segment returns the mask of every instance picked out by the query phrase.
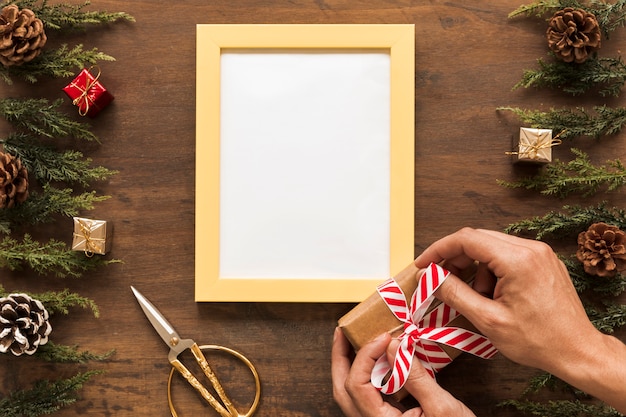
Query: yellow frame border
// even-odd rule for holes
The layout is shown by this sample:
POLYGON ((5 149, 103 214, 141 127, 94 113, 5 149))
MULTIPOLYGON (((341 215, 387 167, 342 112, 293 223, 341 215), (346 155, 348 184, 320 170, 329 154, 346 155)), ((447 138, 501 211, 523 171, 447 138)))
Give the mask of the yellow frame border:
POLYGON ((359 302, 371 294, 379 283, 387 277, 379 279, 260 279, 254 278, 220 279, 219 275, 220 119, 220 58, 222 49, 286 48, 293 49, 389 49, 391 63, 390 112, 391 116, 390 229, 390 276, 394 276, 414 259, 414 63, 415 34, 414 25, 377 24, 351 25, 211 25, 199 24, 197 29, 196 84, 196 182, 195 247, 195 301, 200 302, 210 301, 257 302, 359 302))

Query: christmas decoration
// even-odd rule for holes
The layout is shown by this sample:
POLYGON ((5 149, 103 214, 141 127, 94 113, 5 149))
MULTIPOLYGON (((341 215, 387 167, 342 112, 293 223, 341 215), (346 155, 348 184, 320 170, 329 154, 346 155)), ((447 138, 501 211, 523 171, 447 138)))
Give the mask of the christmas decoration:
POLYGON ((22 164, 20 160, 7 153, 0 152, 0 208, 11 208, 17 204, 22 203, 28 198, 28 173, 26 169, 22 164))
POLYGON ((552 161, 552 147, 561 144, 560 139, 552 138, 552 129, 539 129, 520 127, 519 141, 517 147, 517 151, 507 153, 515 156, 515 162, 547 163, 552 161))
POLYGON ((17 356, 24 354, 32 355, 36 351, 39 345, 45 345, 48 341, 48 336, 51 332, 52 328, 48 321, 49 317, 48 312, 40 301, 33 299, 26 294, 11 294, 6 297, 0 298, 0 353, 10 352, 17 356))
POLYGON ((613 108, 606 106, 593 106, 593 114, 583 108, 569 109, 565 108, 559 109, 551 109, 548 111, 542 111, 508 107, 500 107, 496 109, 499 111, 509 111, 515 114, 519 118, 522 123, 534 128, 548 128, 560 132, 559 136, 561 140, 569 139, 581 136, 587 136, 596 139, 602 136, 612 135, 618 133, 626 123, 626 108, 622 107, 613 108))
POLYGON ((581 193, 585 198, 599 192, 602 186, 606 186, 605 191, 613 191, 626 184, 626 169, 620 160, 609 161, 603 166, 593 166, 586 153, 572 147, 571 152, 577 157, 568 163, 556 160, 553 164, 546 166, 538 174, 515 181, 507 181, 497 180, 499 184, 508 188, 522 188, 539 191, 544 195, 549 195, 563 198, 573 193, 581 193))
POLYGON ((72 246, 72 250, 84 252, 89 257, 98 254, 104 255, 110 250, 111 244, 111 224, 105 221, 74 217, 74 229, 72 246))
POLYGON ((556 57, 566 62, 570 62, 581 63, 586 61, 590 54, 599 49, 601 45, 601 32, 597 21, 594 15, 581 9, 576 9, 568 7, 564 9, 556 12, 550 20, 548 26, 546 33, 549 47, 556 57))
POLYGON ((47 40, 43 23, 40 19, 36 17, 34 12, 29 9, 24 9, 20 10, 17 5, 12 4, 2 8, 0 12, 0 63, 7 67, 15 65, 20 65, 31 61, 39 55, 47 40))
POLYGON ((85 116, 94 117, 115 98, 111 94, 99 81, 100 73, 99 69, 95 76, 90 73, 90 69, 83 69, 78 75, 70 84, 62 89, 68 96, 72 100, 72 104, 76 105, 79 109, 78 111, 81 116, 85 116))
POLYGON ((538 88, 545 87, 556 89, 560 89, 564 92, 575 96, 593 90, 603 97, 609 96, 618 97, 626 81, 626 64, 619 58, 608 58, 590 57, 583 63, 575 65, 561 61, 547 62, 542 59, 538 59, 539 70, 525 70, 521 81, 516 84, 512 89, 534 87, 538 88))
POLYGON ((612 226, 602 222, 591 224, 587 231, 581 232, 578 236, 578 249, 576 253, 577 258, 583 265, 586 273, 603 277, 613 277, 619 272, 626 270, 626 234, 616 226, 612 226))

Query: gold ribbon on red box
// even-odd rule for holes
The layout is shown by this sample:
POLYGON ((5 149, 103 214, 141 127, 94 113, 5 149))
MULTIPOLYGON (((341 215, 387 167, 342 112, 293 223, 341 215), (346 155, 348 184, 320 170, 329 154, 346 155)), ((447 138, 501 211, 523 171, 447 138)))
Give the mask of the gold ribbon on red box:
POLYGON ((94 117, 115 98, 110 93, 99 81, 101 73, 99 67, 91 67, 88 69, 83 69, 78 75, 70 84, 63 88, 63 90, 77 107, 80 115, 85 116, 94 117), (94 68, 98 71, 95 76, 90 72, 94 68))

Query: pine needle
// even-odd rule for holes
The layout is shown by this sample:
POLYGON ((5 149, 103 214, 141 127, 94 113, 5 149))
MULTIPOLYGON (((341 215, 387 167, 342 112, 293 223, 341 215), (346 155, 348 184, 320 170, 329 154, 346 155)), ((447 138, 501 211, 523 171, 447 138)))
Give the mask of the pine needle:
POLYGON ((61 379, 54 381, 43 380, 37 381, 34 387, 29 390, 22 390, 14 392, 4 398, 0 399, 0 417, 36 417, 45 414, 50 414, 76 402, 76 391, 82 388, 85 383, 94 376, 102 373, 102 371, 87 371, 89 372, 80 373, 68 379, 61 379))
POLYGON ((70 346, 55 344, 49 340, 45 345, 40 345, 35 352, 35 356, 47 362, 62 363, 74 363, 83 364, 92 361, 103 361, 108 359, 115 353, 115 349, 103 354, 95 354, 89 351, 80 351, 77 346, 70 346))
POLYGON ((584 197, 588 197, 597 193, 602 189, 606 192, 614 191, 626 184, 626 169, 619 159, 608 161, 602 166, 597 166, 592 164, 587 154, 572 147, 571 152, 577 157, 566 163, 556 160, 552 163, 547 165, 537 175, 514 181, 497 180, 499 184, 507 188, 522 188, 538 191, 544 195, 562 198, 574 193, 580 193, 584 197))
MULTIPOLYGON (((21 129, 46 138, 59 138, 70 137, 90 141, 98 141, 98 139, 91 131, 91 126, 87 123, 77 122, 58 110, 63 103, 63 99, 58 99, 52 102, 44 98, 36 99, 27 99, 5 98, 0 101, 0 114, 10 123, 17 128, 21 129)), ((15 136, 10 139, 15 143, 20 142, 20 136, 15 136)))

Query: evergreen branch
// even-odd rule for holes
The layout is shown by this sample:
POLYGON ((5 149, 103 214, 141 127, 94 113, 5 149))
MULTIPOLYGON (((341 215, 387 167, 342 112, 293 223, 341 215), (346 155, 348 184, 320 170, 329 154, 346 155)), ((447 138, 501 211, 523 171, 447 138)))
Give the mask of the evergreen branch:
POLYGON ((543 87, 558 89, 575 96, 580 95, 594 88, 598 88, 598 94, 604 97, 609 96, 618 97, 626 80, 626 64, 619 58, 604 58, 590 57, 586 62, 579 64, 567 63, 559 60, 549 63, 538 59, 539 70, 525 70, 522 79, 512 89, 534 87, 538 88, 543 87))
POLYGON ((527 400, 507 400, 500 403, 499 406, 513 407, 517 410, 525 414, 537 416, 566 417, 623 417, 621 414, 611 407, 604 405, 586 404, 577 400, 573 401, 564 400, 556 401, 549 401, 545 403, 527 400))
POLYGON ((45 414, 50 414, 77 401, 76 391, 82 388, 85 383, 92 377, 102 373, 102 371, 89 371, 84 373, 80 373, 68 379, 61 379, 54 381, 43 380, 37 381, 33 388, 29 390, 22 390, 14 392, 4 398, 0 399, 0 415, 3 417, 36 417, 45 414))
POLYGON ((614 297, 619 295, 626 291, 626 276, 619 274, 614 277, 604 279, 594 275, 587 274, 584 270, 583 264, 571 258, 568 259, 560 257, 567 268, 571 279, 574 286, 579 293, 589 290, 593 291, 604 296, 610 296, 614 297))
POLYGON ((55 181, 69 183, 77 183, 86 187, 93 181, 102 181, 107 179, 118 172, 101 166, 91 167, 92 159, 83 157, 81 152, 71 150, 60 152, 49 146, 40 146, 30 136, 13 134, 6 139, 4 145, 5 151, 19 158, 28 171, 39 180, 43 182, 55 181))
POLYGON ((68 249, 65 243, 52 239, 45 243, 41 243, 34 240, 26 233, 21 242, 8 236, 0 241, 0 267, 7 268, 13 271, 22 269, 25 264, 37 273, 42 275, 50 273, 62 278, 69 277, 80 277, 84 271, 92 270, 101 265, 116 261, 106 261, 99 257, 86 257, 84 253, 68 249))
POLYGON ((542 389, 546 388, 552 391, 563 381, 548 372, 544 372, 540 374, 533 377, 529 380, 529 384, 522 394, 524 396, 531 394, 536 394, 542 389))
POLYGON ((566 4, 570 6, 578 3, 576 1, 558 0, 535 0, 533 3, 522 5, 513 11, 509 13, 508 18, 514 18, 522 16, 543 18, 546 14, 551 14, 565 7, 566 4))
POLYGON ((608 207, 605 201, 595 206, 583 207, 576 205, 566 205, 561 208, 566 212, 560 212, 552 211, 541 217, 538 216, 516 222, 511 224, 504 229, 506 233, 519 235, 528 233, 533 234, 537 240, 542 240, 550 237, 557 238, 561 238, 565 236, 577 236, 580 232, 588 229, 590 225, 596 222, 604 222, 618 227, 622 229, 626 229, 626 211, 616 207, 608 207))
POLYGON ((45 345, 40 345, 35 352, 35 356, 47 362, 62 363, 76 363, 83 364, 92 361, 103 361, 108 359, 115 353, 115 349, 100 355, 87 351, 79 351, 77 346, 70 346, 55 344, 49 340, 45 345))
POLYGON ((114 57, 101 52, 96 48, 89 50, 83 50, 83 45, 79 44, 70 49, 66 45, 62 45, 56 49, 44 49, 40 55, 35 59, 22 65, 8 67, 0 66, 0 76, 7 84, 12 85, 12 77, 17 77, 31 83, 36 83, 42 77, 64 78, 74 76, 76 71, 95 64, 99 61, 115 61, 114 57))
POLYGON ((618 133, 626 122, 626 108, 621 107, 615 108, 604 106, 594 106, 595 114, 591 114, 583 108, 569 109, 551 109, 547 112, 509 107, 500 107, 496 110, 511 111, 524 123, 529 125, 534 128, 552 129, 558 132, 562 132, 559 137, 562 139, 568 139, 580 136, 587 136, 597 139, 603 136, 610 135, 618 133))
POLYGON ((594 326, 600 331, 607 334, 612 334, 616 329, 626 325, 626 305, 621 305, 610 303, 605 303, 605 310, 600 310, 594 307, 588 306, 585 308, 586 312, 594 326))
POLYGON ((620 160, 607 161, 605 166, 596 166, 591 163, 587 154, 572 147, 571 152, 577 157, 566 164, 558 160, 546 166, 541 172, 534 176, 515 181, 498 180, 497 183, 507 188, 522 188, 539 191, 544 195, 549 195, 563 198, 572 193, 582 193, 583 197, 588 197, 598 192, 604 185, 608 193, 626 185, 626 169, 620 160))
POLYGON ((33 298, 37 299, 43 303, 50 314, 59 314, 68 315, 70 308, 76 307, 80 307, 84 309, 90 309, 95 317, 98 318, 100 313, 97 304, 92 300, 76 293, 72 293, 67 289, 60 292, 53 291, 33 295, 33 298))
POLYGON ((93 209, 95 203, 103 201, 111 197, 109 196, 97 196, 95 191, 85 192, 78 195, 73 195, 73 190, 68 188, 64 189, 58 189, 48 184, 43 184, 43 193, 32 192, 24 203, 9 209, 0 210, 0 232, 9 233, 15 226, 32 225, 53 222, 55 214, 60 214, 67 217, 75 217, 83 210, 87 211, 93 209))
MULTIPOLYGON (((99 142, 98 138, 90 131, 91 127, 88 123, 78 122, 73 120, 58 110, 59 106, 63 105, 63 99, 58 99, 51 103, 46 98, 36 99, 25 99, 5 98, 0 101, 0 114, 10 123, 16 127, 47 138, 54 138, 71 137, 90 141, 94 140, 99 142)), ((16 143, 22 141, 27 141, 26 136, 11 136, 9 142, 16 143)))
POLYGON ((536 17, 541 18, 547 15, 551 16, 557 11, 568 7, 579 8, 595 15, 599 25, 603 32, 604 36, 608 39, 611 32, 622 26, 626 23, 626 0, 618 0, 613 3, 610 3, 604 0, 591 0, 587 1, 569 0, 537 0, 532 3, 520 6, 508 15, 509 19, 521 16, 536 17))
POLYGON ((115 22, 119 20, 135 21, 134 17, 124 12, 88 11, 82 11, 86 6, 90 5, 90 1, 85 1, 83 4, 75 5, 67 3, 61 3, 49 6, 47 0, 11 0, 6 4, 15 3, 21 8, 30 8, 45 24, 46 28, 54 29, 62 31, 81 29, 90 24, 103 24, 115 22))

